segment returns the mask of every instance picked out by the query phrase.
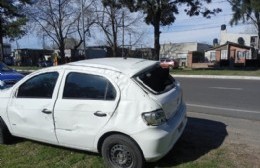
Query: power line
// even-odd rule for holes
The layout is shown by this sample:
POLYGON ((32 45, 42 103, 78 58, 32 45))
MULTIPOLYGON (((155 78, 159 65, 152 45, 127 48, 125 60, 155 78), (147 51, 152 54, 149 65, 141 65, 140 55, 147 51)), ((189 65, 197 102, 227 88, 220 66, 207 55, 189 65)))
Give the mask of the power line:
MULTIPOLYGON (((221 26, 208 26, 210 27, 196 28, 185 30, 180 30, 169 32, 168 33, 182 32, 192 31, 197 30, 202 30, 209 29, 218 28, 221 26)), ((242 25, 236 25, 239 26, 246 26, 244 25, 240 24, 242 25)))

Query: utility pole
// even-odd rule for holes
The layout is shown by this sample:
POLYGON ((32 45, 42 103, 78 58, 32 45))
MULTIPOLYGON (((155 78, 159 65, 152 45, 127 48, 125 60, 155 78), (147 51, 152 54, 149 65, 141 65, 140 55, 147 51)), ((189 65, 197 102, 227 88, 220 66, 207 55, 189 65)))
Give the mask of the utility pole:
POLYGON ((0 16, 0 61, 3 61, 4 57, 4 49, 3 38, 2 27, 3 29, 2 24, 2 16, 0 16))
POLYGON ((122 16, 123 17, 122 20, 123 31, 122 44, 122 58, 123 56, 126 60, 126 57, 124 55, 124 10, 122 16))
POLYGON ((46 49, 45 39, 45 35, 43 35, 42 40, 42 45, 43 49, 46 49))
POLYGON ((129 43, 130 49, 132 48, 131 41, 131 33, 129 33, 130 39, 129 43))
POLYGON ((81 0, 81 10, 82 24, 82 33, 83 43, 84 55, 85 59, 87 59, 86 50, 85 34, 84 28, 85 30, 84 16, 84 0, 81 0))

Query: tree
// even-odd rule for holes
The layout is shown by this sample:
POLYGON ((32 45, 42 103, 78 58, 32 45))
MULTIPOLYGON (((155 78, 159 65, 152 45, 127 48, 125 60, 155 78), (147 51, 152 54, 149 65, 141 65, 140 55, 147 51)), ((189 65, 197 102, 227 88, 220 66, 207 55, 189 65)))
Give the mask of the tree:
POLYGON ((0 3, 0 61, 3 60, 3 38, 5 37, 12 38, 10 39, 18 38, 25 34, 26 32, 24 25, 26 25, 27 20, 25 14, 23 13, 23 9, 26 5, 27 4, 31 4, 31 0, 1 0, 0 3))
POLYGON ((51 0, 40 0, 35 3, 29 13, 28 13, 32 23, 36 25, 36 28, 38 28, 38 32, 47 36, 54 41, 54 43, 58 46, 60 53, 61 63, 65 63, 65 45, 66 39, 76 36, 80 38, 79 43, 75 45, 74 49, 75 48, 79 47, 82 42, 83 42, 83 38, 89 30, 91 25, 92 25, 93 21, 90 17, 92 16, 91 11, 89 11, 91 5, 93 1, 81 0, 72 1, 70 0, 59 0, 55 1, 51 0), (81 17, 84 17, 86 23, 83 31, 81 23, 81 17), (84 3, 84 7, 82 11, 81 9, 82 5, 82 1, 84 3), (88 2, 88 5, 85 4, 88 2))
MULTIPOLYGON (((232 7, 233 15, 233 16, 230 22, 231 25, 236 25, 241 21, 242 23, 246 23, 248 21, 252 23, 255 27, 257 30, 259 41, 260 43, 260 1, 258 0, 228 0, 232 7)), ((259 45, 258 48, 260 47, 259 45)))
MULTIPOLYGON (((96 1, 96 21, 98 26, 104 34, 105 36, 106 42, 112 49, 113 58, 118 56, 119 40, 120 38, 124 41, 122 38, 124 38, 123 32, 124 30, 125 34, 130 33, 134 35, 132 36, 136 36, 137 40, 137 42, 141 35, 140 35, 139 31, 136 31, 135 27, 139 22, 141 17, 137 14, 135 12, 134 17, 124 5, 121 1, 115 0, 102 0, 100 5, 99 1, 96 1)), ((122 47, 124 47, 124 43, 123 41, 122 43, 122 47)))
POLYGON ((175 15, 179 14, 179 5, 186 4, 187 8, 183 11, 188 15, 191 16, 203 14, 202 15, 207 18, 210 18, 210 15, 217 13, 221 11, 220 9, 216 9, 210 10, 204 7, 203 8, 204 3, 211 3, 211 0, 156 0, 132 0, 130 1, 124 0, 124 2, 129 8, 132 11, 140 10, 141 12, 142 10, 145 15, 145 21, 148 25, 152 25, 154 28, 154 46, 156 54, 156 59, 158 60, 159 59, 160 49, 160 41, 159 43, 160 35, 160 26, 165 26, 173 24, 176 19, 175 15))

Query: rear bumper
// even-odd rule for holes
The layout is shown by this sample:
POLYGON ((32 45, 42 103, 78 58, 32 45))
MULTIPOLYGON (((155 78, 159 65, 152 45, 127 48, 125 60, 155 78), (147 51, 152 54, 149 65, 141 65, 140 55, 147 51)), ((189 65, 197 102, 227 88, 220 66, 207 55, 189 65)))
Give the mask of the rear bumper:
POLYGON ((179 111, 178 111, 174 117, 167 121, 167 123, 158 127, 151 127, 137 134, 131 135, 136 141, 139 145, 142 151, 143 151, 144 157, 146 161, 151 162, 159 160, 169 152, 180 137, 182 134, 184 130, 187 123, 186 109, 186 105, 183 104, 179 111))

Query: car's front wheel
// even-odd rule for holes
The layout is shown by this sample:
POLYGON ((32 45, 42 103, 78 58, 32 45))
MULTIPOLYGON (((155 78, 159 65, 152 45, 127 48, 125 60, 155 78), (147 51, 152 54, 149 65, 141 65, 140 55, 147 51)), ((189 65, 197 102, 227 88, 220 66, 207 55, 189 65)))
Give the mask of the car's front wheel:
POLYGON ((141 151, 135 142, 128 137, 123 135, 111 135, 105 139, 103 144, 102 147, 102 155, 108 167, 119 168, 139 168, 143 167, 144 163, 144 161, 143 156, 141 151))

